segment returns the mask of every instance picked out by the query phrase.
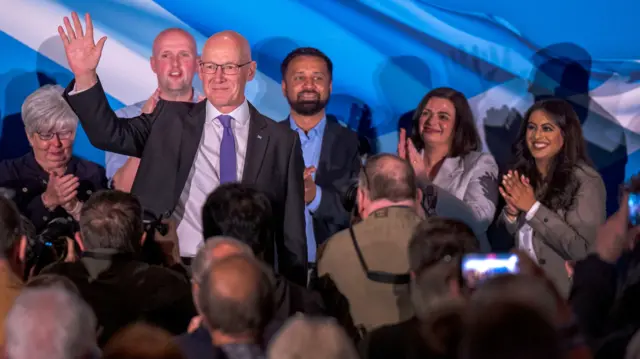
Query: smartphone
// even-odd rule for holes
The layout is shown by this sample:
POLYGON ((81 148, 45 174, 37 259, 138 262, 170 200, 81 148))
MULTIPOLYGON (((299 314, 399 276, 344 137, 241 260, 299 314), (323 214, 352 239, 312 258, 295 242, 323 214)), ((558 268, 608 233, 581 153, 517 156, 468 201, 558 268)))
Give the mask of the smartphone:
POLYGON ((629 221, 631 225, 635 226, 640 225, 640 193, 630 193, 628 201, 629 209, 629 221))
POLYGON ((468 287, 473 288, 488 278, 498 275, 505 274, 512 274, 519 273, 518 258, 517 254, 507 253, 489 253, 487 254, 471 254, 465 255, 462 259, 462 277, 468 287))

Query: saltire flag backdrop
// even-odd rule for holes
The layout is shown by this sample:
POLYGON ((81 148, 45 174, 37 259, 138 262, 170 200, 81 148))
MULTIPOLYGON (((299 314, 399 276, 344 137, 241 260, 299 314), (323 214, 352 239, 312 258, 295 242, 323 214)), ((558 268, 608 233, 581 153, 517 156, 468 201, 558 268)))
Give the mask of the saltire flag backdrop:
MULTIPOLYGON (((448 86, 463 92, 470 100, 486 151, 491 151, 501 166, 509 159, 511 144, 526 110, 536 99, 554 95, 571 101, 580 116, 591 156, 607 182, 609 209, 617 208, 617 185, 640 170, 640 45, 635 36, 640 2, 621 0, 546 0, 513 2, 505 0, 482 2, 475 0, 255 0, 233 1, 205 0, 0 0, 0 112, 1 116, 0 159, 16 157, 29 150, 20 118, 20 107, 26 96, 43 84, 56 83, 66 86, 72 78, 56 28, 70 12, 92 13, 96 38, 108 36, 98 72, 114 109, 148 98, 156 88, 156 79, 149 66, 152 41, 161 30, 170 27, 181 27, 193 33, 200 50, 208 36, 220 30, 231 29, 242 33, 251 43, 259 73, 247 89, 247 98, 264 114, 279 121, 288 115, 288 107, 280 88, 280 63, 288 52, 299 46, 314 46, 325 52, 334 62, 333 92, 327 111, 368 140, 372 152, 395 152, 399 127, 408 127, 413 110, 423 95, 435 87, 448 86)), ((104 165, 104 153, 90 145, 84 133, 80 131, 73 151, 78 155, 104 165)), ((194 86, 202 88, 196 75, 194 86)))

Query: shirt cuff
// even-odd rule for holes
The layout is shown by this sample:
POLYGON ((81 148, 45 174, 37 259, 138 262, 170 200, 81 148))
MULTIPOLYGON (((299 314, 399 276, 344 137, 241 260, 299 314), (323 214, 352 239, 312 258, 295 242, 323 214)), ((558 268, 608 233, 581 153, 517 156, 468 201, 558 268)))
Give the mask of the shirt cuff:
POLYGON ((87 89, 86 89, 79 91, 76 90, 76 86, 74 83, 74 87, 73 90, 68 93, 69 96, 72 96, 83 92, 89 90, 87 89))
POLYGON ((322 195, 322 190, 320 186, 316 185, 316 195, 314 199, 307 205, 307 209, 311 212, 315 212, 318 208, 320 204, 322 195))
POLYGON ((534 217, 538 210, 541 204, 538 200, 534 204, 526 214, 525 218, 528 222, 529 221, 534 217))

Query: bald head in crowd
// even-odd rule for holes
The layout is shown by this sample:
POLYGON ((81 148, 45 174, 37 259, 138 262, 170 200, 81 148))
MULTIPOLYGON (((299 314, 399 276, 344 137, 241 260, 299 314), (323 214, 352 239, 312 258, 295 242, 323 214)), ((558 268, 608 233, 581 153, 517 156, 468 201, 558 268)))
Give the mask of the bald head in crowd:
POLYGON ((254 78, 257 65, 252 59, 250 46, 247 40, 237 32, 231 31, 222 31, 211 36, 206 42, 202 52, 200 77, 203 84, 203 89, 209 102, 222 113, 229 113, 242 104, 245 100, 245 91, 246 83, 254 78))
POLYGON ((211 265, 217 261, 233 255, 242 254, 246 255, 250 257, 255 257, 250 247, 244 243, 234 238, 225 236, 214 236, 206 240, 203 245, 198 251, 192 263, 192 279, 195 284, 200 282, 205 272, 209 270, 211 265))
POLYGON ((396 155, 388 154, 378 154, 369 158, 359 176, 358 202, 360 215, 365 218, 373 211, 379 208, 394 205, 398 205, 415 206, 418 195, 415 173, 409 163, 396 155))
POLYGON ((235 254, 212 263, 210 269, 203 274, 198 295, 198 302, 203 316, 214 342, 219 341, 237 340, 256 341, 273 314, 273 280, 264 266, 254 258, 245 254, 235 254))
POLYGON ((192 81, 197 69, 197 46, 194 37, 183 29, 175 28, 170 28, 163 31, 154 39, 150 61, 152 70, 157 76, 160 93, 160 97, 166 100, 173 101, 190 101, 193 96, 192 81))

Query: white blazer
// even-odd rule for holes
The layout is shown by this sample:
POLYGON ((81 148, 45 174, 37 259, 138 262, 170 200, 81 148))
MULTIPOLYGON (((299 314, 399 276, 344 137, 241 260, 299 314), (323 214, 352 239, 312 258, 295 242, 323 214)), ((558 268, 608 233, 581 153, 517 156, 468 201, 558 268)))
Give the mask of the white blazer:
POLYGON ((470 226, 480 243, 480 249, 484 252, 489 252, 491 248, 486 233, 487 229, 494 219, 498 197, 498 165, 491 154, 473 151, 464 156, 446 158, 433 181, 436 188, 437 201, 435 211, 438 216, 451 218, 459 220, 470 226))

